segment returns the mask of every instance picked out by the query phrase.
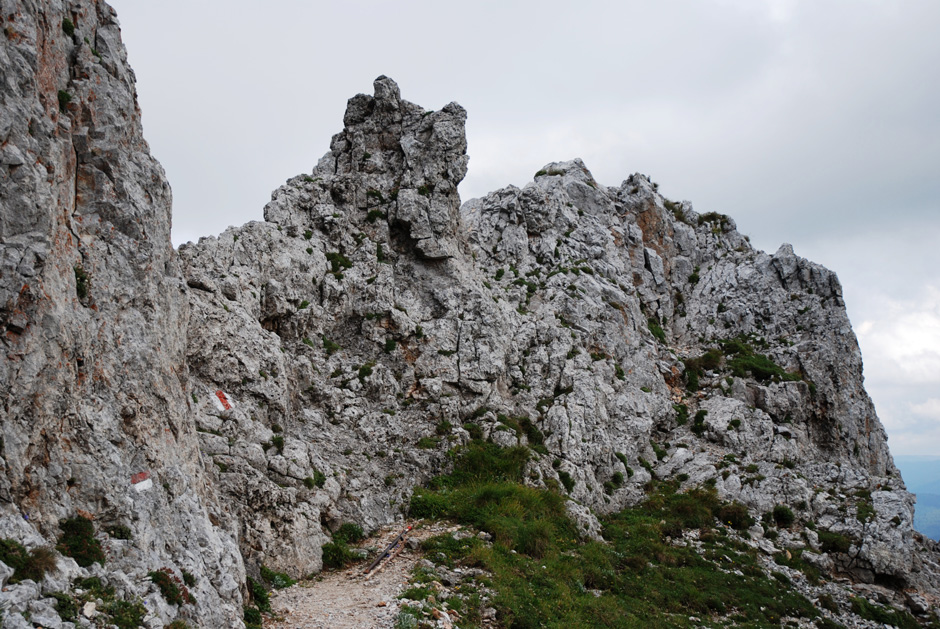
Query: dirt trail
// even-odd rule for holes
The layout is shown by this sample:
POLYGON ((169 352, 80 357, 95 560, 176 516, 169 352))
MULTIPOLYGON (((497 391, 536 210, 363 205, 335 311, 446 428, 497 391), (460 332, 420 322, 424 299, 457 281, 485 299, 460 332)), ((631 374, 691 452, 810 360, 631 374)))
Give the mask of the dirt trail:
MULTIPOLYGON (((373 629, 394 627, 399 608, 397 596, 408 587, 407 583, 414 565, 421 556, 421 550, 412 550, 406 545, 401 553, 366 581, 362 573, 369 563, 358 564, 347 570, 321 573, 316 579, 300 582, 292 587, 271 592, 272 614, 264 619, 264 629, 373 629)), ((408 522, 383 529, 359 546, 382 550, 408 525, 418 526, 415 522, 408 522)), ((420 525, 408 534, 408 538, 419 541, 457 528, 443 524, 420 525)))

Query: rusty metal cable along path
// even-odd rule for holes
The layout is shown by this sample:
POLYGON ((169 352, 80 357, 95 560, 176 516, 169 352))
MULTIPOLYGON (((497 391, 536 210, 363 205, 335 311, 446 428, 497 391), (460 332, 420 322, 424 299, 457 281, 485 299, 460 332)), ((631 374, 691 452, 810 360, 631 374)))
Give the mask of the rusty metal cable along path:
POLYGON ((396 537, 363 573, 366 580, 375 574, 381 571, 386 566, 401 552, 404 547, 406 535, 413 529, 410 524, 396 537))

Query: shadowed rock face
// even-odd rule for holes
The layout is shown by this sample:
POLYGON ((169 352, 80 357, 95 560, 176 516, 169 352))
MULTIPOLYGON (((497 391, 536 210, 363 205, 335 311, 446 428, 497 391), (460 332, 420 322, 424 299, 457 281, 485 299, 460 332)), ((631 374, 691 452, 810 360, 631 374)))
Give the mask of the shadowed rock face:
MULTIPOLYGON (((853 540, 849 553, 820 554, 820 563, 859 580, 903 583, 936 595, 935 557, 912 533, 912 502, 891 459, 883 429, 862 384, 861 358, 835 275, 783 246, 772 255, 754 250, 730 218, 664 199, 645 175, 634 174, 617 187, 600 186, 580 160, 547 164, 524 189, 509 187, 461 204, 456 187, 467 171, 464 109, 453 103, 434 113, 401 99, 398 86, 385 76, 375 80, 374 95, 350 98, 341 131, 312 172, 287 180, 265 208, 265 219, 171 250, 169 186, 142 137, 133 84, 113 11, 105 3, 5 2, 0 119, 0 292, 2 421, 0 537, 15 537, 32 546, 55 542, 61 517, 92 515, 110 558, 101 570, 125 598, 146 597, 155 624, 183 616, 202 626, 238 626, 243 578, 263 566, 301 576, 321 569, 321 546, 342 522, 353 521, 368 529, 402 518, 413 488, 447 468, 447 451, 477 433, 501 445, 528 444, 534 451, 528 481, 570 493, 569 511, 587 537, 598 535, 597 514, 640 501, 651 476, 680 479, 685 488, 714 482, 723 497, 743 501, 758 515, 786 503, 802 518, 853 540), (198 605, 171 609, 143 576, 162 567, 195 575, 198 605), (110 540, 101 532, 113 524, 131 528, 133 540, 110 540)), ((63 575, 91 575, 63 558, 63 575)), ((68 588, 61 575, 42 587, 51 592, 68 588)))

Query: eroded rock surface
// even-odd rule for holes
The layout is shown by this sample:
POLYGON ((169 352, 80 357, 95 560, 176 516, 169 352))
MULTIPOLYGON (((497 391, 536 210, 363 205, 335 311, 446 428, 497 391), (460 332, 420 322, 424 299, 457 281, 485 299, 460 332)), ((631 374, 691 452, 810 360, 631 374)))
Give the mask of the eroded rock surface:
MULTIPOLYGON (((170 187, 142 136, 134 84, 114 12, 105 3, 88 1, 67 2, 3 1, 0 11, 4 27, 0 58, 3 71, 0 105, 0 288, 2 436, 0 498, 6 504, 2 517, 27 522, 39 536, 30 545, 54 544, 60 533, 58 520, 83 514, 93 517, 109 554, 107 570, 122 574, 127 597, 145 596, 152 588, 146 574, 163 567, 197 576, 193 591, 203 604, 179 613, 205 626, 227 626, 241 615, 239 589, 245 574, 236 543, 236 527, 208 481, 195 433, 185 358, 189 309, 186 290, 170 241, 170 187), (126 526, 134 538, 129 541, 106 538, 102 531, 111 526, 126 526), (147 473, 152 488, 141 492, 133 476, 147 473)), ((162 621, 172 621, 177 610, 165 610, 162 621)))
POLYGON ((802 518, 854 540, 850 551, 831 558, 839 570, 858 579, 916 581, 911 501, 887 448, 885 435, 863 386, 861 358, 834 273, 796 256, 787 244, 771 255, 753 249, 730 218, 664 199, 645 175, 632 175, 618 187, 600 186, 580 160, 547 164, 525 188, 510 187, 464 203, 458 217, 456 187, 465 171, 464 110, 453 104, 433 113, 402 100, 393 81, 380 76, 373 95, 350 99, 345 126, 312 173, 293 178, 274 193, 262 223, 252 223, 180 248, 194 314, 188 351, 194 390, 201 393, 201 442, 217 463, 220 482, 241 512, 245 559, 301 574, 319 568, 318 545, 344 520, 370 528, 401 518, 412 488, 443 468, 446 450, 478 433, 503 445, 526 443, 540 453, 529 469, 531 483, 561 487, 573 498, 570 511, 587 534, 597 534, 594 515, 637 502, 651 476, 683 479, 687 487, 713 481, 724 497, 742 501, 759 514, 787 504, 802 518), (211 399, 217 389, 237 402, 221 412, 211 399), (686 368, 709 350, 720 358, 705 368, 686 368))
MULTIPOLYGON (((758 516, 784 504, 819 533, 807 534, 816 564, 857 581, 906 588, 918 606, 937 609, 937 549, 912 530, 913 501, 892 461, 883 428, 863 387, 861 358, 835 275, 783 246, 773 255, 754 250, 729 218, 665 199, 645 175, 634 174, 616 188, 600 185, 580 160, 547 164, 524 188, 509 187, 461 204, 456 188, 467 171, 466 112, 456 103, 430 112, 401 98, 397 84, 385 77, 348 103, 343 130, 311 173, 294 177, 274 192, 263 222, 251 223, 173 250, 170 244, 170 189, 142 136, 133 83, 113 11, 102 2, 11 1, 0 4, 4 21, 0 123, 0 387, 3 401, 0 535, 34 547, 55 544, 63 517, 91 516, 109 557, 105 565, 83 569, 65 557, 42 584, 19 584, 0 595, 0 601, 48 615, 42 595, 69 589, 74 579, 99 575, 116 587, 118 598, 147 600, 151 627, 181 617, 203 626, 239 626, 245 576, 266 567, 300 577, 321 570, 321 546, 344 521, 370 530, 403 519, 413 488, 449 468, 448 450, 475 437, 533 449, 527 482, 567 493, 570 514, 587 537, 600 533, 596 516, 638 502, 652 477, 677 479, 685 488, 713 482, 724 498, 742 501, 758 516), (194 577, 196 604, 179 607, 165 603, 146 574, 161 568, 194 577), (834 549, 818 537, 838 533, 848 546, 834 549), (117 525, 131 532, 127 541, 105 535, 117 525)), ((777 550, 756 528, 754 542, 777 550)))

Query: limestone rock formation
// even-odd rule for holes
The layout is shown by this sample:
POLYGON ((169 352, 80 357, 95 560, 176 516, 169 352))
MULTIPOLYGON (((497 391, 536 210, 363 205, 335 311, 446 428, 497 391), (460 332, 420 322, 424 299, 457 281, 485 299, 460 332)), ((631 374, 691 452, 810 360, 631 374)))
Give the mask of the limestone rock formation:
POLYGON ((687 487, 713 480, 724 496, 742 501, 760 514, 779 504, 793 505, 800 515, 855 541, 851 552, 837 558, 840 569, 866 580, 912 578, 912 502, 888 453, 885 435, 862 384, 861 358, 834 273, 796 256, 788 244, 771 256, 753 249, 728 216, 695 213, 689 204, 664 199, 645 175, 633 175, 617 188, 600 186, 580 160, 547 164, 523 190, 512 187, 464 203, 458 220, 456 186, 465 171, 464 111, 454 104, 432 113, 400 99, 397 85, 380 76, 373 95, 350 99, 345 126, 312 173, 293 178, 274 193, 262 223, 253 223, 180 248, 193 309, 188 356, 195 390, 207 398, 218 389, 238 402, 223 412, 204 401, 199 418, 203 448, 218 464, 220 482, 242 513, 242 551, 249 563, 272 565, 301 574, 319 567, 320 522, 329 530, 350 519, 369 527, 400 518, 411 488, 439 470, 446 450, 477 432, 504 445, 527 443, 543 454, 529 471, 534 484, 569 485, 572 510, 589 533, 596 522, 584 506, 603 513, 638 501, 651 475, 686 478, 687 487), (627 482, 610 487, 618 472, 627 482))
MULTIPOLYGON (((28 580, 0 594, 14 618, 32 604, 47 614, 42 597, 82 577, 99 576, 116 586, 118 598, 148 602, 148 627, 182 617, 206 627, 240 626, 245 577, 265 567, 303 577, 322 568, 321 546, 341 523, 355 522, 367 530, 403 518, 414 487, 449 468, 448 450, 475 437, 532 448, 527 482, 566 493, 570 513, 586 537, 599 534, 597 517, 639 501, 652 477, 677 479, 687 488, 709 482, 759 516, 782 504, 848 545, 837 549, 811 538, 816 563, 856 581, 904 586, 935 610, 938 591, 937 551, 912 529, 913 501, 891 459, 883 429, 863 386, 861 358, 835 274, 796 255, 788 244, 771 255, 753 249, 729 217, 665 199, 646 175, 633 174, 617 187, 600 185, 580 160, 547 164, 524 188, 509 187, 461 204, 456 188, 467 171, 466 112, 456 103, 432 112, 403 100, 393 80, 379 76, 373 93, 349 100, 342 130, 311 173, 294 177, 273 193, 265 219, 171 249, 169 185, 142 137, 133 81, 113 11, 101 1, 3 2, 4 43, 0 51, 0 292, 2 420, 0 536, 33 548, 57 543, 64 518, 92 517, 107 563, 83 569, 66 557, 39 586, 28 580), (192 579, 196 604, 169 605, 147 575, 162 568, 192 579)), ((765 540, 756 526, 753 543, 770 552, 795 540, 765 540)))
MULTIPOLYGON (((207 480, 194 428, 185 355, 189 308, 180 271, 170 240, 170 187, 141 134, 134 83, 114 13, 105 3, 83 0, 69 3, 13 1, 2 3, 3 43, 0 49, 3 82, 0 94, 0 287, 2 438, 0 485, 3 521, 27 522, 50 545, 61 535, 59 520, 85 514, 93 517, 100 532, 117 525, 129 529, 132 540, 104 539, 108 572, 122 574, 119 587, 127 596, 158 597, 145 575, 162 567, 198 576, 193 592, 203 604, 185 612, 205 626, 225 626, 241 615, 239 600, 244 568, 237 548, 234 523, 207 480), (139 474, 150 475, 142 484, 132 482, 139 474)), ((169 622, 175 613, 166 609, 162 619, 169 622)))

